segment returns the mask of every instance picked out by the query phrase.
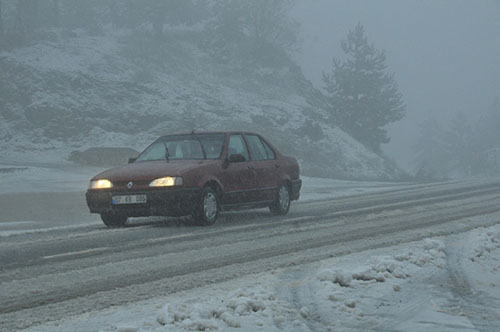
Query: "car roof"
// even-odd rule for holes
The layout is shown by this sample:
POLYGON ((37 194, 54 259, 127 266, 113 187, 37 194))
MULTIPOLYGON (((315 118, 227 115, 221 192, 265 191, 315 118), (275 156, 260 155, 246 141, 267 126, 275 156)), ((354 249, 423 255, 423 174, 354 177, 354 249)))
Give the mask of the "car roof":
POLYGON ((209 134, 245 134, 256 135, 261 136, 258 134, 253 132, 245 131, 193 131, 191 132, 181 132, 172 134, 164 135, 160 136, 163 137, 176 136, 187 135, 200 134, 198 135, 209 134))

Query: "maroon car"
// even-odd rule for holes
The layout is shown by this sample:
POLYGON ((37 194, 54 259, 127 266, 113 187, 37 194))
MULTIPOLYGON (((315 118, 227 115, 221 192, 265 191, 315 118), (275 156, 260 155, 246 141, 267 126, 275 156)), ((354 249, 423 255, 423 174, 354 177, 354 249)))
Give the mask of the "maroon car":
POLYGON ((87 203, 92 213, 99 213, 104 223, 109 227, 119 227, 124 225, 128 217, 153 216, 180 216, 193 215, 193 220, 202 225, 210 225, 215 222, 220 211, 236 208, 246 208, 269 207, 272 215, 283 215, 289 212, 290 201, 298 199, 302 181, 299 176, 299 168, 295 158, 283 156, 266 140, 258 134, 246 132, 224 132, 194 133, 162 136, 144 150, 136 159, 131 159, 128 165, 105 171, 92 178, 86 195, 87 203))

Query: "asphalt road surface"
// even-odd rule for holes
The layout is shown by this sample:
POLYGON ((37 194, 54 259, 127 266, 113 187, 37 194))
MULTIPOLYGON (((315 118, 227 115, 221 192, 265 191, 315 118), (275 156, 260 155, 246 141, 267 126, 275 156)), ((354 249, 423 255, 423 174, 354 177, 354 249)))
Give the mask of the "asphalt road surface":
MULTIPOLYGON (((187 226, 182 219, 132 219, 124 229, 108 229, 98 223, 39 232, 0 237, 0 331, 11 331, 67 316, 165 295, 258 272, 321 260, 330 257, 421 239, 429 236, 459 233, 481 226, 488 226, 499 221, 493 218, 479 219, 481 224, 470 224, 468 217, 491 214, 500 211, 500 179, 492 179, 421 185, 387 192, 292 204, 291 212, 285 217, 273 217, 265 210, 224 213, 216 225, 209 227, 187 226)), ((66 212, 71 214, 71 206, 61 207, 61 219, 66 212)), ((16 197, 12 197, 12 204, 19 204, 16 197)))

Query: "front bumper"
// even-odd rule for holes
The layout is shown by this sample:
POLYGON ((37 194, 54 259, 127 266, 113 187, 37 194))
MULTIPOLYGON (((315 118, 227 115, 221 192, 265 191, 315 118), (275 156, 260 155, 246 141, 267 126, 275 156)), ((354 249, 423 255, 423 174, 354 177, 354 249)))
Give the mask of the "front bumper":
POLYGON ((298 200, 300 196, 300 190, 302 185, 302 181, 301 179, 297 179, 295 180, 291 180, 291 200, 298 200))
POLYGON ((201 201, 203 192, 200 188, 170 188, 168 189, 156 189, 137 191, 121 191, 102 189, 86 191, 86 201, 91 213, 108 213, 123 214, 130 217, 161 216, 182 216, 191 214, 199 205, 201 201), (147 195, 147 203, 127 204, 112 204, 112 197, 119 195, 147 195))

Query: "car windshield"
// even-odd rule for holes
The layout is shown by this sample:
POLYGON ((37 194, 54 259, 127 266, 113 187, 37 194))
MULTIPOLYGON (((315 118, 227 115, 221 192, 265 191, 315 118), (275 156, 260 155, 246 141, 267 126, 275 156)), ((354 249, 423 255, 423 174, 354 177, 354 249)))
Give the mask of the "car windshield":
POLYGON ((217 159, 221 156, 225 135, 223 134, 191 134, 187 135, 166 136, 159 139, 151 145, 143 152, 138 156, 137 161, 142 161, 165 160, 167 155, 169 160, 204 159, 217 159))

